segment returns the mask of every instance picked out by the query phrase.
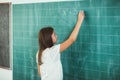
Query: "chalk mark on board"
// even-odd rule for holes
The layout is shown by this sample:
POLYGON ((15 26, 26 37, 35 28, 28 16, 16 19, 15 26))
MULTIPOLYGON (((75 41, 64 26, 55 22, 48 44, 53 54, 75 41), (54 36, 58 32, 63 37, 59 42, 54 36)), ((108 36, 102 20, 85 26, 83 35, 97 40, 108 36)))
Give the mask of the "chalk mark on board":
POLYGON ((89 56, 85 56, 84 58, 79 60, 80 63, 80 60, 83 62, 81 68, 80 67, 80 71, 81 73, 82 69, 86 63, 86 61, 88 57, 89 56))
POLYGON ((112 69, 111 69, 113 65, 113 60, 110 59, 108 65, 107 74, 108 72, 108 78, 110 75, 110 73, 112 69))

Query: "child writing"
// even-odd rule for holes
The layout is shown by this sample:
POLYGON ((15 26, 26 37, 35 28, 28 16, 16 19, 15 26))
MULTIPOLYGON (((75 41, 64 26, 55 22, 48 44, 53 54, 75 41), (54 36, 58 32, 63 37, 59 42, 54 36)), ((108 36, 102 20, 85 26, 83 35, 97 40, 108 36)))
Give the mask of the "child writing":
POLYGON ((53 45, 57 42, 57 37, 55 33, 53 28, 51 27, 46 27, 41 29, 39 33, 39 49, 36 55, 36 60, 38 68, 38 72, 41 77, 41 80, 63 80, 63 76, 62 65, 60 59, 60 52, 61 52, 67 49, 71 44, 75 42, 76 39, 82 23, 84 18, 84 13, 83 11, 79 12, 78 17, 78 18, 77 22, 73 30, 68 39, 63 42, 63 43, 57 45, 53 45))

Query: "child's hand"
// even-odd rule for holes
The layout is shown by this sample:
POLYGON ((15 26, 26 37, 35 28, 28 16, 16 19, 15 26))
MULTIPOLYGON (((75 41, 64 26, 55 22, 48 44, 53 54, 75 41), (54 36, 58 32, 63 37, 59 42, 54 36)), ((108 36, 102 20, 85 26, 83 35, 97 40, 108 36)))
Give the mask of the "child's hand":
POLYGON ((78 21, 83 21, 83 20, 85 16, 84 15, 84 11, 80 11, 78 15, 78 21))

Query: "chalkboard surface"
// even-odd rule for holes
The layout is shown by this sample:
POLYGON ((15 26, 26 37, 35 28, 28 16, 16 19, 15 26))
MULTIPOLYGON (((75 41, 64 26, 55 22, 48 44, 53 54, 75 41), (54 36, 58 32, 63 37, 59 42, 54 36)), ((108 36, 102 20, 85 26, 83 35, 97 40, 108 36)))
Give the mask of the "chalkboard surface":
POLYGON ((9 3, 2 4, 1 2, 0 7, 0 67, 9 68, 10 68, 10 53, 9 49, 10 51, 9 47, 10 43, 9 45, 9 23, 10 25, 9 20, 9 13, 10 15, 9 11, 10 13, 9 8, 9 3))
POLYGON ((80 10, 84 10, 86 16, 84 21, 82 25, 76 42, 70 47, 65 51, 62 53, 61 57, 63 68, 64 80, 120 80, 120 26, 120 1, 118 0, 83 0, 85 1, 63 2, 41 3, 29 4, 25 4, 13 5, 13 25, 14 37, 13 35, 14 41, 13 40, 14 48, 14 61, 13 70, 14 80, 26 80, 40 80, 40 79, 37 73, 37 69, 35 56, 38 49, 38 33, 41 28, 47 26, 53 26, 57 35, 58 35, 58 43, 62 42, 68 37, 76 23, 77 17, 77 15, 80 10))

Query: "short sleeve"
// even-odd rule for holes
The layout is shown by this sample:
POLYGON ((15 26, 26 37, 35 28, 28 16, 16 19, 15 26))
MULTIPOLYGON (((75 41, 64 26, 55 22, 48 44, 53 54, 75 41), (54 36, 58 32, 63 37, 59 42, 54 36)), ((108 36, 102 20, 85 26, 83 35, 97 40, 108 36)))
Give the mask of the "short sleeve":
POLYGON ((50 48, 53 53, 54 51, 55 55, 56 53, 60 53, 60 44, 59 44, 57 45, 56 45, 50 48))
POLYGON ((36 62, 38 65, 38 55, 39 51, 37 51, 36 56, 36 62))
POLYGON ((59 44, 57 45, 56 45, 50 48, 50 57, 53 59, 51 60, 56 60, 60 59, 60 44, 59 44))

